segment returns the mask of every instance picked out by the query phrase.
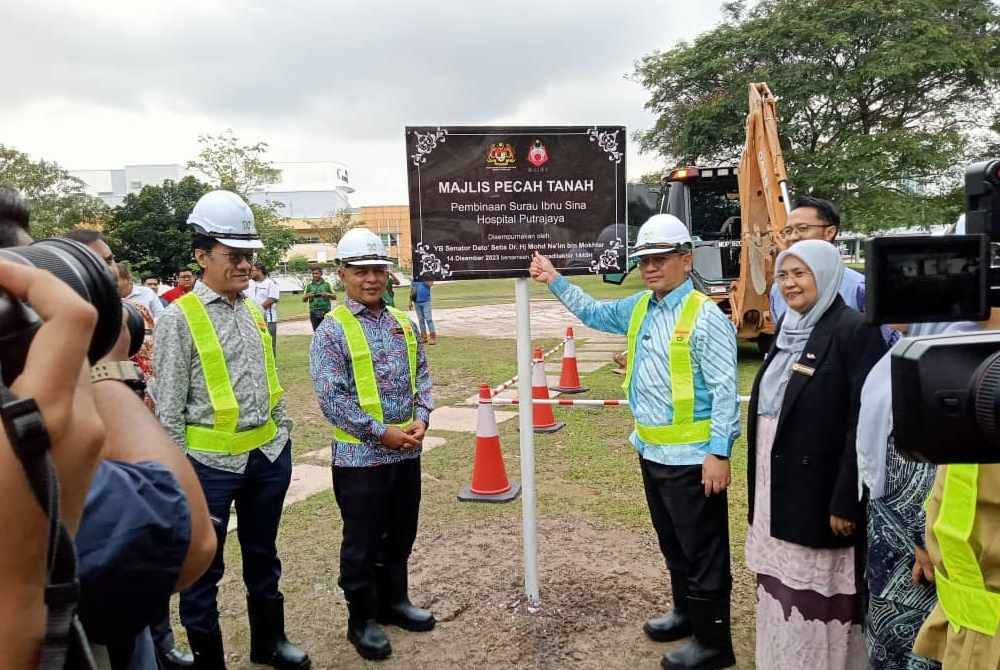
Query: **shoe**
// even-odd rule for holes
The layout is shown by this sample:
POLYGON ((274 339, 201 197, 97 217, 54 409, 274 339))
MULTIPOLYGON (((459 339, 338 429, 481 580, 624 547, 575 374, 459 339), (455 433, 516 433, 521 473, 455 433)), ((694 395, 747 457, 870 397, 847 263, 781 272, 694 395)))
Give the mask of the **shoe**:
POLYGON ((177 670, 191 668, 194 664, 194 656, 189 652, 184 652, 174 646, 165 652, 156 651, 158 669, 163 670, 177 670))
POLYGON ((688 643, 674 651, 666 652, 661 661, 661 667, 665 670, 718 670, 735 666, 735 658, 732 646, 729 594, 714 598, 702 598, 689 596, 688 601, 693 634, 688 643))
POLYGON ((272 597, 247 597, 248 614, 250 623, 251 647, 251 662, 289 670, 308 670, 312 664, 306 653, 289 642, 285 634, 283 597, 280 593, 272 597))
POLYGON ((379 605, 377 619, 381 624, 394 625, 409 631, 422 632, 432 630, 437 623, 430 610, 414 607, 408 597, 408 585, 407 564, 401 563, 377 568, 376 572, 378 601, 379 605))
POLYGON ((187 634, 189 644, 192 650, 193 660, 192 667, 196 670, 226 670, 225 657, 221 629, 211 633, 205 633, 188 629, 187 634))
POLYGON ((671 571, 671 584, 673 600, 673 609, 665 615, 648 619, 642 628, 649 638, 658 642, 670 642, 689 637, 692 633, 692 626, 688 611, 688 597, 687 574, 671 571))
POLYGON ((390 641, 381 624, 376 621, 374 616, 377 606, 376 599, 368 589, 351 592, 345 592, 349 614, 347 634, 347 638, 355 648, 358 654, 366 660, 382 660, 388 658, 392 652, 390 641))

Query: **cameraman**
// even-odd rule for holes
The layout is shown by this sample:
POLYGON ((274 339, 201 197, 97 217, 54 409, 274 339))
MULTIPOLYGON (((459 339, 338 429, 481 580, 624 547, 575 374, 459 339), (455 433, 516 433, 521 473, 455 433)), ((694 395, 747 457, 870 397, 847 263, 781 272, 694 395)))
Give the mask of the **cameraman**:
MULTIPOLYGON (((105 431, 94 410, 93 390, 87 376, 86 349, 96 322, 96 311, 59 280, 45 271, 0 261, 0 287, 11 296, 29 302, 45 322, 33 339, 24 370, 9 389, 18 396, 34 398, 43 416, 51 444, 50 454, 59 477, 61 520, 71 534, 76 531, 87 490, 101 451, 105 431)), ((4 491, 4 504, 0 506, 0 582, 0 643, 5 667, 24 668, 36 666, 45 628, 46 611, 43 596, 46 580, 48 521, 28 485, 25 470, 14 453, 7 434, 0 423, 0 491, 4 491)), ((0 234, 11 232, 0 221, 0 234)), ((8 195, 0 188, 0 204, 8 195)))
MULTIPOLYGON (((136 394, 135 368, 127 360, 129 338, 125 325, 114 349, 93 368, 90 383, 82 376, 73 411, 103 427, 104 439, 97 468, 81 466, 75 429, 73 449, 57 450, 58 443, 53 439, 53 458, 62 487, 64 517, 72 534, 84 495, 73 498, 74 486, 83 474, 90 484, 75 540, 79 561, 80 617, 92 641, 107 645, 109 666, 116 668, 156 668, 146 627, 155 619, 155 611, 169 594, 191 585, 210 564, 216 549, 216 536, 199 483, 189 463, 136 394)), ((29 300, 46 323, 33 340, 23 380, 43 354, 67 370, 67 357, 78 349, 85 354, 93 329, 64 324, 77 313, 69 306, 67 317, 39 302, 23 285, 3 285, 5 275, 0 272, 0 283, 20 298, 29 300), (61 328, 50 328, 48 338, 41 338, 49 324, 61 323, 61 328), (69 347, 56 337, 74 341, 69 347)), ((28 237, 29 208, 14 190, 0 188, 0 240, 13 239, 12 228, 19 227, 28 237)), ((40 400, 59 389, 52 376, 38 375, 37 390, 30 385, 21 391, 40 400)), ((40 272, 61 288, 66 286, 48 273, 40 272)))

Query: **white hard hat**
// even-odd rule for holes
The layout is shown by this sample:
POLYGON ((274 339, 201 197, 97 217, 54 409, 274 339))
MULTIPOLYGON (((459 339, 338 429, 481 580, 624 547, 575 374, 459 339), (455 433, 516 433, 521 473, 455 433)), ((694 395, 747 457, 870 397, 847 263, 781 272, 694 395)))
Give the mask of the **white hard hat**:
POLYGON ((692 239, 687 226, 676 217, 669 214, 656 214, 648 219, 640 228, 630 257, 635 258, 678 251, 690 251, 692 247, 692 239))
POLYGON ((392 260, 388 255, 384 244, 378 236, 366 228, 353 228, 345 233, 337 245, 336 258, 337 262, 344 265, 379 265, 388 266, 392 265, 392 260))
POLYGON ((221 243, 234 248, 259 249, 263 247, 256 229, 254 215, 249 206, 235 193, 225 190, 213 190, 202 196, 197 202, 187 220, 196 233, 217 239, 221 243))

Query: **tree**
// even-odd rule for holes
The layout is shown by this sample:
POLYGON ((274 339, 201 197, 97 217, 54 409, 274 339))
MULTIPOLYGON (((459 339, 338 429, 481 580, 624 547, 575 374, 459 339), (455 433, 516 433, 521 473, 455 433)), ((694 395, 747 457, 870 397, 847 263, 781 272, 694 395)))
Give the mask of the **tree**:
POLYGON ((309 221, 310 225, 316 230, 318 236, 321 241, 330 244, 336 244, 349 229, 365 225, 362 221, 355 221, 348 210, 341 210, 333 216, 309 221))
POLYGON ((789 175, 796 192, 811 192, 833 198, 841 204, 848 226, 868 229, 907 225, 920 210, 934 223, 953 220, 954 201, 941 197, 960 183, 970 151, 970 132, 991 122, 982 113, 1000 86, 1000 9, 989 0, 897 0, 890 2, 807 0, 762 0, 747 11, 742 2, 728 2, 722 25, 672 49, 647 55, 637 63, 634 76, 651 92, 647 107, 659 116, 654 127, 638 135, 642 147, 681 162, 736 162, 743 143, 748 83, 765 80, 779 99, 780 130, 789 175))
POLYGON ((309 272, 310 268, 308 259, 305 256, 297 255, 289 258, 286 264, 287 271, 294 274, 304 274, 309 272))
POLYGON ((274 267, 280 262, 283 255, 296 242, 296 234, 292 229, 281 224, 280 202, 268 201, 262 204, 251 202, 250 195, 279 180, 280 172, 267 157, 268 145, 265 141, 244 145, 230 128, 218 135, 203 134, 198 140, 202 148, 196 159, 187 162, 187 167, 201 173, 213 186, 233 191, 242 197, 249 205, 254 214, 257 230, 264 247, 259 254, 262 262, 269 267, 274 267))
POLYGON ((31 205, 32 234, 36 239, 58 236, 82 224, 99 225, 107 212, 107 207, 100 199, 86 194, 84 182, 70 175, 56 163, 43 160, 33 161, 28 155, 13 148, 0 144, 0 186, 10 186, 18 189, 31 205))
POLYGON ((129 261, 138 275, 149 274, 165 279, 181 268, 189 267, 192 261, 192 234, 187 218, 199 198, 212 188, 189 175, 178 182, 167 180, 160 186, 147 185, 138 193, 128 194, 121 205, 113 209, 104 227, 104 233, 116 257, 129 261))

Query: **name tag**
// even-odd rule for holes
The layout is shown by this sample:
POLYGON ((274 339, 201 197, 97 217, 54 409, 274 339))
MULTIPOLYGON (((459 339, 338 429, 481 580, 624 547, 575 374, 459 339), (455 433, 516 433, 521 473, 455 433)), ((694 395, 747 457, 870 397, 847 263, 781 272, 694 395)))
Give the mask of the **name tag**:
POLYGON ((815 368, 810 367, 803 365, 799 363, 794 363, 792 366, 792 372, 802 374, 806 376, 811 377, 815 374, 815 368))

